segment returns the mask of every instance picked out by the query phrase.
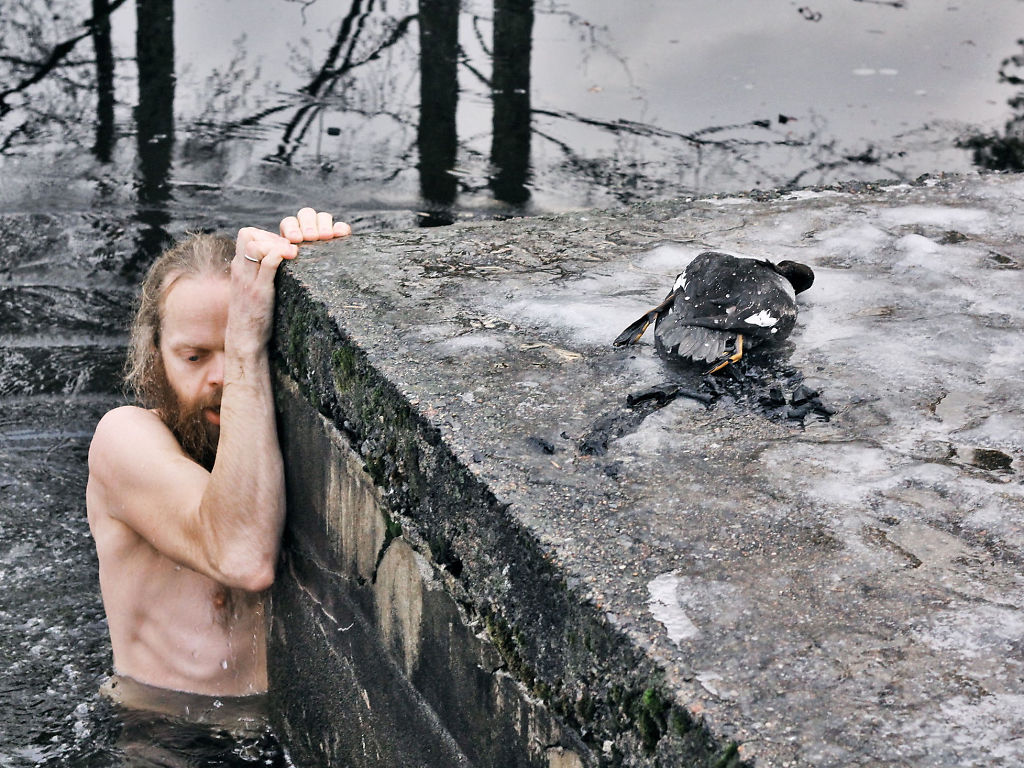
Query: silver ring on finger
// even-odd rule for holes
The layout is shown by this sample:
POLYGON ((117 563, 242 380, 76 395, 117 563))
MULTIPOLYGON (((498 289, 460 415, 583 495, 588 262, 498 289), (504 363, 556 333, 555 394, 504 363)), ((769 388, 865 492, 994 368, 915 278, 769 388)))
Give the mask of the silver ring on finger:
POLYGON ((243 257, 247 260, 254 263, 259 264, 260 264, 262 260, 251 257, 247 254, 243 253, 243 257))

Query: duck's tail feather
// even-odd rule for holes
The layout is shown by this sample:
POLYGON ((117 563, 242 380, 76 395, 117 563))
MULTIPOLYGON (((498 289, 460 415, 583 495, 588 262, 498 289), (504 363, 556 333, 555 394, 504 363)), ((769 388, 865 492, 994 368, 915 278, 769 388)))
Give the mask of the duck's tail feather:
POLYGON ((675 298, 678 291, 673 289, 659 305, 650 310, 622 331, 613 342, 613 346, 621 346, 634 344, 640 339, 650 324, 657 321, 661 313, 670 307, 675 298))
POLYGON ((615 347, 634 344, 640 339, 650 324, 657 319, 657 313, 653 310, 641 317, 630 325, 620 333, 612 343, 615 347))

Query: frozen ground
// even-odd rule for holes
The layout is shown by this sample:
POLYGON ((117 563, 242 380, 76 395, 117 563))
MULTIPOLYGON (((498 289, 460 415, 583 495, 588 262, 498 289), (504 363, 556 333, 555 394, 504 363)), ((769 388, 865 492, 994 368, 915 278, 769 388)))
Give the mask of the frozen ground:
MULTIPOLYGON (((647 205, 622 213, 596 213, 360 238, 316 250, 292 271, 310 300, 326 302, 339 325, 443 436, 446 444, 509 508, 564 573, 567 585, 660 666, 677 702, 757 765, 1015 766, 1024 762, 1024 397, 1024 253, 1020 231, 1024 180, 994 176, 927 180, 913 185, 849 188, 647 205), (690 258, 709 248, 810 264, 818 280, 802 298, 797 328, 783 350, 751 360, 742 382, 671 366, 656 355, 649 339, 634 349, 612 349, 610 342, 624 326, 661 299, 690 258), (802 382, 837 412, 787 419, 789 409, 761 401, 772 386, 790 398, 802 382), (667 381, 710 397, 712 404, 681 396, 660 409, 629 409, 626 395, 667 381)), ((451 545, 473 575, 472 542, 456 539, 451 545)))

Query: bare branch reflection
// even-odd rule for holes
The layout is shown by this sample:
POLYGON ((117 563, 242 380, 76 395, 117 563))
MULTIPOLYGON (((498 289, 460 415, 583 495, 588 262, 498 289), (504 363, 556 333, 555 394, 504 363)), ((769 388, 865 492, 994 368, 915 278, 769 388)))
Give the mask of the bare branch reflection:
MULTIPOLYGON (((81 41, 93 35, 97 24, 109 23, 109 15, 126 1, 115 0, 106 7, 101 15, 95 14, 80 25, 87 28, 80 33, 48 47, 42 39, 43 25, 37 19, 35 24, 8 20, 9 28, 22 33, 24 43, 30 48, 34 48, 40 53, 41 59, 31 59, 5 56, 4 61, 31 71, 18 82, 5 90, 0 90, 0 117, 7 115, 12 109, 10 102, 11 96, 21 93, 45 79, 59 67, 64 64, 66 59, 81 41)), ((4 40, 4 50, 12 50, 17 48, 8 41, 4 40)), ((5 9, 5 15, 11 13, 11 9, 5 9)))
MULTIPOLYGON (((973 162, 980 168, 987 170, 1019 172, 1024 171, 1024 89, 1008 100, 1008 104, 1015 114, 1005 125, 1002 134, 994 133, 974 133, 960 139, 959 145, 971 150, 973 162)), ((998 82, 1016 86, 1024 86, 1024 50, 1021 52, 1007 57, 1001 61, 998 73, 998 82)), ((1024 49, 1024 39, 1016 41, 1024 49)))

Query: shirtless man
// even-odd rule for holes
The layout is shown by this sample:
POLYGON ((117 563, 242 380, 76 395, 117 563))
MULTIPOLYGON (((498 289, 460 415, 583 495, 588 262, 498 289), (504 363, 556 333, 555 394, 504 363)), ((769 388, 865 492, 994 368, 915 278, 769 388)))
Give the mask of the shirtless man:
POLYGON ((213 696, 246 696, 266 691, 267 681, 262 592, 273 582, 285 512, 283 464, 277 439, 267 346, 272 330, 275 274, 282 260, 296 258, 298 243, 347 236, 351 228, 307 207, 281 222, 280 235, 254 228, 241 228, 236 241, 209 235, 192 236, 161 256, 148 273, 132 334, 128 380, 147 408, 124 406, 108 412, 98 424, 89 454, 88 518, 98 553, 101 591, 108 618, 116 675, 150 686, 213 696))

